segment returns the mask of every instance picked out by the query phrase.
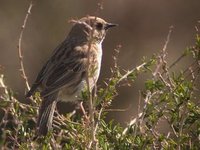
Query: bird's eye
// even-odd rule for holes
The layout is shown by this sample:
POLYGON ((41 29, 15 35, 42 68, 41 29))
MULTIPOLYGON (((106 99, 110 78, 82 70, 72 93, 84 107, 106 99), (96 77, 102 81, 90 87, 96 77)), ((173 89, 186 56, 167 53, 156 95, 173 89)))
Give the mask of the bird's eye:
POLYGON ((98 23, 97 22, 96 27, 98 30, 102 30, 103 26, 103 24, 102 23, 98 23))

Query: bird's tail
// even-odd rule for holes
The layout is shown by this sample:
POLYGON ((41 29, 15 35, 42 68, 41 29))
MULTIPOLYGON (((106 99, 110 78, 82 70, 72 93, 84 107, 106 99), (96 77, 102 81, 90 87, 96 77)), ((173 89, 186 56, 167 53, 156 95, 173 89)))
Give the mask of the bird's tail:
POLYGON ((39 110, 39 117, 37 122, 37 126, 38 130, 37 131, 37 135, 39 136, 43 135, 43 136, 47 135, 48 131, 52 129, 52 126, 53 118, 56 106, 57 100, 57 93, 55 94, 56 93, 49 95, 43 98, 43 100, 39 110))

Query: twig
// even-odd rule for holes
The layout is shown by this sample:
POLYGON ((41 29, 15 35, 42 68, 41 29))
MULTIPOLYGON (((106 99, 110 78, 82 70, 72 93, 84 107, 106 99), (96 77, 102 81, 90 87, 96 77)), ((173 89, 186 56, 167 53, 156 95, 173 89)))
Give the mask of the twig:
POLYGON ((181 60, 183 60, 181 59, 187 55, 184 53, 174 61, 169 67, 170 70, 174 65, 175 65, 181 60))
POLYGON ((141 110, 141 106, 142 94, 140 90, 139 89, 139 94, 138 107, 137 113, 139 114, 141 110))
MULTIPOLYGON (((93 144, 97 142, 95 142, 96 140, 95 133, 95 129, 94 114, 95 109, 94 111, 93 99, 90 85, 90 76, 93 76, 91 75, 90 74, 90 68, 91 70, 94 69, 89 67, 93 65, 89 65, 94 63, 90 61, 90 53, 92 45, 92 41, 94 37, 93 38, 94 30, 94 26, 91 31, 90 29, 89 37, 90 36, 88 44, 88 49, 87 64, 86 80, 88 94, 89 104, 89 113, 90 117, 89 117, 91 125, 91 137, 92 139, 89 144, 88 148, 91 149, 93 144)), ((95 22, 97 18, 95 16, 95 22)))
POLYGON ((158 65, 157 66, 154 72, 153 71, 153 75, 155 78, 158 72, 159 72, 161 67, 163 66, 164 72, 168 72, 165 70, 167 69, 166 66, 167 68, 166 63, 166 59, 165 61, 167 53, 166 51, 168 44, 170 40, 170 37, 172 32, 173 26, 170 26, 169 31, 167 37, 167 38, 164 45, 160 55, 158 59, 159 59, 158 65))
POLYGON ((145 104, 144 105, 143 110, 140 114, 139 112, 137 117, 132 119, 129 123, 127 127, 123 130, 123 134, 121 135, 125 135, 127 132, 130 127, 131 129, 131 126, 135 125, 139 126, 138 127, 142 125, 144 118, 144 117, 146 113, 147 105, 149 101, 156 93, 157 92, 152 93, 149 91, 146 95, 146 97, 144 99, 145 104))
POLYGON ((170 26, 169 30, 165 44, 162 51, 165 53, 169 42, 170 41, 170 37, 172 32, 173 26, 170 26))
POLYGON ((147 63, 144 63, 140 65, 130 71, 126 71, 128 72, 122 76, 118 81, 117 84, 121 82, 122 80, 126 79, 129 75, 135 71, 140 71, 140 69, 144 67, 147 63))
POLYGON ((4 75, 2 74, 0 74, 0 88, 3 88, 4 89, 4 93, 7 94, 9 93, 7 87, 4 83, 4 75))
POLYGON ((123 108, 125 109, 120 108, 108 109, 104 109, 104 112, 125 112, 129 110, 131 110, 129 109, 133 106, 131 105, 127 108, 123 108))
POLYGON ((18 47, 17 45, 18 51, 18 53, 20 65, 20 69, 21 75, 24 80, 27 90, 30 90, 30 88, 27 77, 25 72, 23 59, 22 50, 22 41, 24 30, 26 26, 28 18, 31 13, 31 10, 33 6, 33 1, 31 1, 29 5, 29 6, 28 10, 24 19, 23 25, 21 26, 21 30, 18 42, 18 47))
MULTIPOLYGON (((103 110, 103 107, 102 107, 99 112, 98 116, 98 120, 97 120, 94 130, 95 135, 96 134, 99 124, 103 110)), ((97 150, 97 145, 95 147, 97 150)))
MULTIPOLYGON (((90 37, 88 45, 88 53, 87 70, 86 81, 89 97, 89 108, 90 122, 92 126, 91 128, 92 140, 89 144, 88 148, 91 149, 91 148, 94 149, 98 149, 98 142, 96 138, 96 132, 98 128, 98 121, 96 124, 95 121, 94 115, 95 111, 95 105, 94 107, 95 101, 94 102, 95 98, 97 89, 96 84, 95 82, 94 89, 94 95, 93 97, 92 92, 90 88, 89 81, 89 69, 90 69, 89 67, 90 63, 94 63, 92 62, 90 62, 90 52, 92 44, 92 41, 94 37, 93 38, 94 30, 94 26, 90 32, 90 36, 89 34, 90 37)), ((100 3, 99 1, 97 9, 95 13, 95 19, 94 19, 96 22, 97 18, 98 17, 96 17, 103 8, 103 0, 100 0, 100 3)), ((99 117, 101 117, 102 110, 101 109, 99 113, 99 117)), ((94 69, 92 68, 91 68, 92 70, 94 69)), ((97 119, 100 120, 100 118, 97 119)))

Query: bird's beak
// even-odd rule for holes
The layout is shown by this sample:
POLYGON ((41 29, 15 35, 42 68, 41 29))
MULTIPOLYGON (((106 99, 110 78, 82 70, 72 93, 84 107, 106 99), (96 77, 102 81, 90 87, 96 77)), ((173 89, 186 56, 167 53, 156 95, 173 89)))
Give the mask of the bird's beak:
POLYGON ((118 24, 108 23, 107 23, 105 27, 105 30, 109 29, 109 28, 118 26, 118 24))

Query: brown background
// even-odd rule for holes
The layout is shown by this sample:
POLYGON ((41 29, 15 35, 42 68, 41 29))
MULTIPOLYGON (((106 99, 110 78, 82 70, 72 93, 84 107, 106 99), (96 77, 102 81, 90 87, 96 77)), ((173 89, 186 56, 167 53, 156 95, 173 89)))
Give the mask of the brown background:
MULTIPOLYGON (((103 0, 104 8, 98 15, 108 21, 118 23, 119 27, 111 30, 108 34, 103 44, 104 51, 101 76, 98 85, 101 86, 104 80, 110 76, 110 68, 113 64, 111 60, 116 45, 121 44, 122 46, 118 61, 121 68, 130 69, 140 64, 143 56, 151 56, 161 50, 163 46, 170 26, 174 26, 173 32, 168 47, 168 60, 171 62, 184 51, 186 47, 192 45, 194 41, 195 31, 195 26, 200 18, 200 0, 115 0, 103 0)), ((99 1, 91 0, 36 0, 23 37, 23 45, 25 67, 30 83, 32 83, 41 67, 50 55, 52 50, 64 39, 71 27, 67 20, 79 18, 88 15, 94 15, 99 1)), ((29 5, 29 0, 0 0, 0 65, 4 67, 3 72, 5 75, 7 84, 21 100, 24 100, 23 96, 25 91, 24 83, 20 77, 18 56, 17 49, 17 44, 21 26, 29 5)), ((116 117, 119 122, 123 124, 129 121, 131 117, 136 115, 138 104, 138 90, 142 90, 144 81, 144 77, 139 77, 132 87, 127 88, 119 87, 119 95, 113 103, 113 108, 121 108, 119 109, 129 108, 124 112, 114 112, 109 114, 109 118, 116 117)), ((183 68, 189 60, 182 62, 183 68)))

